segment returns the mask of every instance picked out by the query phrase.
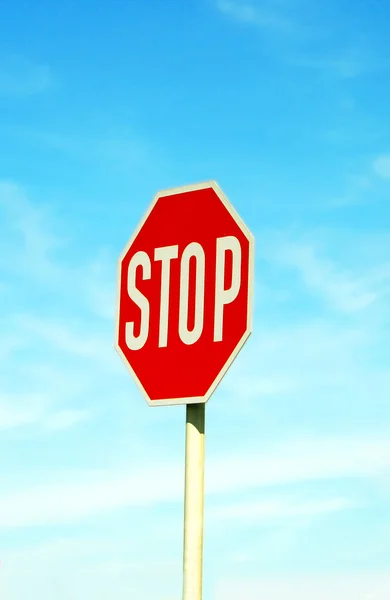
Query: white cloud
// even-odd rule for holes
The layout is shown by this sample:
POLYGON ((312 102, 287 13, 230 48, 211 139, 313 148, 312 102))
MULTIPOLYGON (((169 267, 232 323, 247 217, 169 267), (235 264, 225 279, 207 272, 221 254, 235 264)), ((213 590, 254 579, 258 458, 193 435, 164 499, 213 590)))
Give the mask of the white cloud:
POLYGON ((12 182, 0 180, 0 207, 4 214, 2 219, 5 226, 5 231, 2 238, 0 247, 2 251, 0 261, 0 267, 6 271, 11 271, 19 276, 26 274, 26 269, 37 276, 56 277, 56 271, 52 256, 53 251, 61 247, 63 241, 51 233, 51 224, 50 215, 47 207, 33 205, 29 200, 23 188, 12 182), (13 256, 13 261, 8 260, 11 252, 13 256))
POLYGON ((97 316, 111 321, 115 318, 116 312, 116 290, 117 260, 106 250, 102 250, 95 259, 88 264, 88 269, 85 277, 87 284, 85 287, 85 294, 89 302, 92 309, 97 316))
MULTIPOLYGON (((288 415, 289 433, 301 427, 320 432, 329 427, 362 427, 362 416, 366 427, 374 423, 376 414, 381 411, 383 422, 390 422, 385 408, 390 389, 390 374, 387 368, 388 347, 386 329, 388 311, 384 302, 380 311, 362 315, 354 313, 347 320, 342 313, 331 314, 327 319, 304 318, 298 315, 296 324, 284 323, 270 325, 260 319, 245 351, 245 357, 237 363, 221 385, 221 398, 218 410, 227 417, 237 418, 237 412, 243 426, 246 419, 250 428, 255 422, 264 435, 268 427, 284 430, 288 420, 282 415, 288 415), (378 363, 375 356, 381 356, 383 361, 378 363)), ((307 302, 306 293, 299 286, 294 299, 294 306, 307 302)), ((272 311, 279 311, 278 307, 273 306, 272 311)))
POLYGON ((20 342, 8 350, 3 359, 3 370, 0 376, 0 429, 17 429, 24 428, 25 432, 42 432, 57 429, 65 429, 84 421, 91 415, 91 396, 94 396, 96 411, 96 397, 90 393, 97 378, 95 373, 96 369, 116 372, 120 371, 114 360, 114 350, 110 351, 110 339, 105 344, 95 337, 91 338, 91 332, 78 332, 79 337, 71 330, 68 335, 61 336, 62 328, 58 332, 54 326, 49 335, 45 338, 45 321, 33 320, 38 330, 29 329, 23 319, 9 319, 8 324, 20 334, 20 342), (28 356, 27 361, 19 356, 28 356), (41 324, 42 331, 38 331, 41 324))
POLYGON ((92 315, 112 319, 114 314, 115 290, 115 261, 108 251, 98 251, 96 256, 74 265, 70 264, 67 255, 72 242, 64 234, 64 223, 59 223, 48 206, 30 200, 26 189, 12 182, 0 180, 0 211, 5 227, 5 231, 0 242, 0 268, 4 273, 4 278, 12 275, 14 290, 15 288, 15 275, 25 288, 27 281, 33 280, 51 292, 56 292, 60 298, 76 301, 80 308, 85 308, 84 303, 92 315), (8 259, 12 254, 13 260, 8 259))
MULTIPOLYGON (((9 334, 2 330, 0 350, 0 359, 3 360, 7 359, 13 352, 23 346, 25 342, 22 335, 20 333, 16 334, 15 332, 9 334)), ((3 324, 3 320, 0 320, 0 326, 4 325, 3 324)))
POLYGON ((81 409, 56 409, 50 394, 31 391, 31 392, 23 394, 12 393, 8 394, 5 393, 0 396, 0 431, 34 426, 39 428, 43 431, 46 430, 57 431, 69 428, 85 420, 89 417, 89 411, 81 409))
POLYGON ((343 438, 324 439, 318 438, 307 438, 291 439, 262 453, 254 448, 238 454, 214 459, 207 467, 206 476, 209 493, 229 493, 254 489, 264 486, 273 486, 300 483, 307 481, 319 481, 334 478, 380 478, 389 471, 390 459, 387 455, 390 449, 390 443, 385 436, 381 439, 343 438))
POLYGON ((382 258, 382 264, 378 271, 378 265, 371 266, 367 271, 362 271, 358 262, 355 268, 346 269, 340 264, 320 256, 314 242, 280 240, 264 250, 264 254, 268 260, 282 266, 296 269, 302 278, 306 288, 325 300, 333 307, 345 313, 354 313, 370 307, 376 300, 381 299, 386 286, 388 277, 383 268, 385 266, 386 256, 382 258), (382 272, 383 278, 377 276, 382 272))
MULTIPOLYGON (((153 546, 140 550, 133 539, 122 539, 111 542, 97 537, 89 539, 79 538, 59 538, 48 543, 31 545, 23 550, 13 550, 2 555, 3 563, 1 567, 0 588, 1 597, 10 600, 24 600, 28 595, 45 600, 77 600, 81 597, 107 600, 114 597, 118 600, 126 600, 130 597, 139 600, 150 600, 155 597, 164 600, 173 600, 181 598, 182 568, 180 549, 173 555, 164 542, 153 537, 153 546)), ((324 572, 320 574, 281 572, 269 577, 259 575, 259 568, 250 572, 246 564, 244 576, 240 564, 229 563, 215 570, 212 577, 205 571, 205 592, 208 587, 210 599, 219 600, 314 600, 387 600, 390 587, 390 575, 389 571, 367 572, 324 572)))
POLYGON ((360 369, 356 354, 370 339, 366 331, 354 326, 341 328, 326 321, 311 321, 300 325, 275 328, 270 331, 263 327, 252 339, 252 359, 237 366, 236 375, 228 378, 223 385, 236 396, 252 398, 254 402, 263 397, 276 395, 285 397, 294 392, 319 392, 322 387, 343 389, 345 385, 353 385, 353 378, 360 369))
POLYGON ((53 76, 50 67, 44 64, 35 64, 21 57, 14 57, 4 58, 0 59, 0 95, 17 97, 24 96, 29 96, 47 91, 53 84, 53 76))
POLYGON ((133 130, 127 131, 107 130, 95 131, 93 135, 77 131, 72 132, 60 130, 54 132, 50 131, 21 128, 12 130, 12 134, 22 139, 24 144, 26 143, 75 159, 84 163, 98 163, 106 168, 129 171, 151 160, 149 145, 133 130))
POLYGON ((55 431, 66 429, 84 421, 89 417, 89 411, 85 410, 72 410, 60 410, 48 416, 45 421, 45 427, 50 430, 55 431))
POLYGON ((234 520, 239 520, 241 524, 250 523, 254 524, 265 521, 284 519, 293 519, 299 517, 315 517, 323 514, 341 511, 353 507, 355 503, 346 498, 340 497, 321 500, 315 500, 299 499, 287 495, 284 497, 277 497, 265 500, 253 501, 243 501, 234 503, 212 506, 208 512, 209 517, 218 521, 227 519, 230 523, 234 520))
POLYGON ((382 68, 381 60, 370 58, 370 52, 361 46, 347 47, 337 53, 330 49, 329 53, 319 53, 315 50, 310 54, 290 58, 290 65, 310 69, 320 72, 334 75, 342 79, 352 79, 382 68))
POLYGON ((338 574, 330 573, 322 575, 285 575, 273 578, 247 577, 224 577, 217 585, 212 600, 235 600, 242 598, 249 600, 300 600, 388 600, 390 585, 390 572, 366 573, 356 573, 338 574))
POLYGON ((376 293, 367 289, 364 281, 355 278, 351 273, 338 271, 330 261, 317 259, 311 247, 298 247, 290 246, 287 250, 286 256, 289 256, 290 264, 295 266, 299 269, 306 284, 310 288, 324 294, 335 307, 346 312, 352 312, 366 308, 376 300, 376 293))
POLYGON ((160 465, 156 467, 146 467, 142 470, 122 473, 98 472, 76 472, 73 480, 37 486, 28 490, 24 489, 2 494, 0 501, 0 527, 5 528, 62 523, 69 523, 93 517, 98 514, 124 507, 151 505, 179 499, 182 494, 181 469, 173 466, 160 465))
MULTIPOLYGON (((183 466, 181 462, 162 458, 149 463, 144 455, 144 466, 130 471, 76 471, 72 477, 56 472, 56 480, 29 488, 16 489, 3 493, 0 499, 0 527, 4 528, 75 522, 123 507, 158 505, 162 503, 182 501, 183 492, 183 466)), ((206 478, 206 494, 216 498, 232 493, 243 493, 260 488, 339 478, 372 478, 380 480, 390 470, 390 440, 386 437, 382 439, 310 439, 290 440, 270 451, 259 454, 259 450, 247 449, 219 457, 213 456, 207 461, 206 478)), ((346 507, 344 499, 334 498, 323 502, 300 501, 289 508, 279 499, 268 504, 256 504, 251 506, 252 515, 273 517, 277 513, 293 516, 305 513, 313 515, 322 511, 339 510, 346 507)), ((242 509, 242 506, 221 507, 221 511, 236 513, 242 509)))
POLYGON ((3 366, 0 378, 0 427, 9 429, 22 427, 44 431, 70 427, 85 420, 90 413, 85 403, 96 380, 96 372, 119 372, 122 366, 114 352, 112 327, 113 303, 112 276, 108 277, 109 267, 107 253, 97 256, 92 262, 73 266, 59 254, 67 252, 69 241, 57 234, 60 229, 48 207, 30 201, 25 190, 12 182, 0 181, 0 212, 3 228, 0 243, 0 272, 6 287, 1 298, 3 316, 0 321, 2 344, 0 350, 3 366), (82 319, 74 319, 75 311, 84 311, 87 316, 82 319), (82 391, 85 395, 82 406, 75 406, 82 391), (38 289, 38 302, 31 300, 38 289), (109 316, 110 322, 102 321, 109 316), (47 300, 41 303, 46 294, 47 300), (22 300, 27 297, 27 304, 22 300))
POLYGON ((384 179, 390 179, 390 154, 385 154, 376 158, 373 164, 373 168, 375 172, 379 176, 384 179))
MULTIPOLYGON (((119 538, 113 541, 98 537, 87 538, 77 537, 68 537, 53 539, 49 542, 29 545, 23 549, 14 549, 2 554, 2 564, 0 568, 0 597, 9 600, 23 600, 27 597, 39 598, 43 600, 78 600, 82 598, 93 598, 97 600, 108 600, 114 597, 118 600, 126 600, 130 597, 139 600, 150 600, 157 597, 162 600, 170 600, 180 597, 181 575, 181 559, 167 553, 167 544, 153 535, 153 544, 147 552, 141 551, 135 540, 119 538)), ((169 531, 165 531, 165 536, 169 535, 169 531)))
POLYGON ((388 66, 381 56, 374 55, 372 43, 368 40, 363 43, 360 35, 356 42, 356 36, 337 39, 338 33, 332 21, 332 13, 322 9, 321 3, 304 2, 291 0, 287 2, 278 0, 215 0, 215 6, 223 14, 239 23, 249 26, 257 27, 262 34, 270 34, 271 42, 278 36, 278 45, 273 44, 271 48, 285 64, 293 68, 305 69, 314 73, 340 79, 353 79, 382 69, 388 66), (333 32, 334 39, 330 49, 324 48, 324 30, 333 32))
POLYGON ((46 400, 45 396, 41 394, 32 393, 28 394, 11 394, 7 395, 3 394, 0 398, 0 430, 8 429, 18 427, 34 424, 40 421, 45 412, 46 400))
POLYGON ((33 336, 46 342, 49 348, 53 349, 86 359, 92 359, 98 362, 104 363, 107 369, 111 367, 116 369, 119 363, 114 352, 112 337, 105 334, 104 330, 97 333, 96 334, 92 327, 88 327, 82 322, 69 319, 65 320, 36 317, 32 315, 18 315, 14 320, 20 330, 24 331, 27 338, 33 336))
POLYGON ((238 21, 245 23, 250 24, 266 29, 270 29, 276 31, 291 31, 294 27, 291 21, 281 14, 281 12, 276 10, 275 3, 271 2, 264 2, 260 5, 249 0, 216 0, 216 7, 223 13, 238 21))

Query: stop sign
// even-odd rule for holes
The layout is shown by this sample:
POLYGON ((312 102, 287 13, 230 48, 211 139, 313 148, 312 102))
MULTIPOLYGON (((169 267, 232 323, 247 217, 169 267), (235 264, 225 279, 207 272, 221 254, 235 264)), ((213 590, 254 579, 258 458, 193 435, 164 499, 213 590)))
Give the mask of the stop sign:
POLYGON ((172 189, 158 193, 135 233, 127 245, 119 261, 119 298, 116 339, 116 348, 128 366, 149 405, 184 404, 207 401, 251 333, 254 250, 254 238, 217 185, 213 182, 172 189))

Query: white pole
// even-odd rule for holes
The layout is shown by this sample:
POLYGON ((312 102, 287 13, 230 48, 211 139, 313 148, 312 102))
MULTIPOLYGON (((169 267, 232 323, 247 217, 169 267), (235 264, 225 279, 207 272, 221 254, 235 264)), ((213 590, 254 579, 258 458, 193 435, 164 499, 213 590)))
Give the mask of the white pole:
POLYGON ((205 403, 186 404, 186 441, 185 464, 185 497, 184 520, 184 552, 183 567, 184 571, 183 594, 183 600, 202 600, 202 570, 203 548, 203 520, 204 498, 204 442, 205 420, 205 403))

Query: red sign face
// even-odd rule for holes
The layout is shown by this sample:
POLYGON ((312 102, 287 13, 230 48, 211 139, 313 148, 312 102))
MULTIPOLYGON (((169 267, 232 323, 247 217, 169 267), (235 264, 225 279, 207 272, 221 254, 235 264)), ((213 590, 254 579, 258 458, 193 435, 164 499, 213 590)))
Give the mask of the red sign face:
POLYGON ((160 192, 155 198, 145 217, 127 246, 119 262, 119 299, 116 346, 150 405, 182 404, 207 401, 251 333, 254 239, 215 182, 202 184, 160 192))

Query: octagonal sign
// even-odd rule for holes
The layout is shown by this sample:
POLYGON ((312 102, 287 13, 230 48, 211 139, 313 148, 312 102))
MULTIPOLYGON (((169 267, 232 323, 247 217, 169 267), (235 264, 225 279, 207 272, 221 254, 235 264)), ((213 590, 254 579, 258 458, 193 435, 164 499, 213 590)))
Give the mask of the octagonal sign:
POLYGON ((211 182, 167 190, 156 195, 146 215, 126 247, 119 261, 117 330, 116 335, 116 348, 128 366, 149 405, 189 404, 207 401, 251 333, 254 256, 254 238, 215 182, 211 182))

